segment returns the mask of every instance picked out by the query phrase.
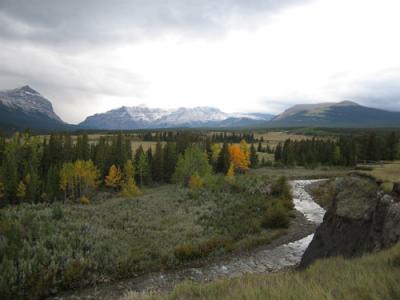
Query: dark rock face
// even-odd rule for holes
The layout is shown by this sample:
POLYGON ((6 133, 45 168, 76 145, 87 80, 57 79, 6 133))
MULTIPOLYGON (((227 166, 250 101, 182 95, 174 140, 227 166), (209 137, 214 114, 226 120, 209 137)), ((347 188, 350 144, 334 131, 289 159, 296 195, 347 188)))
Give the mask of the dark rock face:
POLYGON ((397 198, 397 200, 400 200, 400 182, 396 182, 395 184, 394 182, 392 193, 393 196, 397 198))
POLYGON ((303 256, 300 267, 305 267, 309 265, 317 259, 334 256, 338 256, 351 257, 358 256, 366 252, 371 252, 392 246, 400 240, 400 203, 396 203, 392 197, 384 194, 378 190, 378 186, 375 181, 367 178, 353 177, 347 177, 336 180, 336 195, 332 206, 325 215, 323 222, 317 230, 311 243, 303 256))

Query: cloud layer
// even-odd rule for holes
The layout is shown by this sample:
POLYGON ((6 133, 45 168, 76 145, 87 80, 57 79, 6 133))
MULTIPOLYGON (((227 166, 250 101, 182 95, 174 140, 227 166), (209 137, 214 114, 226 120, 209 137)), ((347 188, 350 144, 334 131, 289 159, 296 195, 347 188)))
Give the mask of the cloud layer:
POLYGON ((397 0, 341 0, 233 1, 159 0, 103 0, 69 1, 47 0, 1 0, 0 8, 0 88, 11 88, 28 83, 53 101, 57 113, 68 122, 80 122, 88 115, 124 105, 134 105, 145 103, 151 106, 169 107, 205 105, 216 106, 227 111, 268 111, 277 113, 293 103, 354 100, 364 104, 394 110, 400 110, 400 43, 396 37, 400 22, 397 15, 400 5, 397 0))

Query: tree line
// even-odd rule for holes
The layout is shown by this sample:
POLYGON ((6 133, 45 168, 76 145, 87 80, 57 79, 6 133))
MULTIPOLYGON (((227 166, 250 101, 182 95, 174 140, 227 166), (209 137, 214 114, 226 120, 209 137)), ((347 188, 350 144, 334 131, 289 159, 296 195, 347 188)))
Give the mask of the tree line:
POLYGON ((258 166, 257 148, 243 140, 239 144, 215 143, 210 139, 201 139, 198 135, 189 133, 177 135, 175 141, 162 142, 158 141, 154 148, 144 149, 141 144, 133 151, 131 137, 121 134, 112 136, 102 137, 95 141, 89 141, 88 135, 84 134, 74 137, 68 134, 53 134, 46 138, 42 138, 25 133, 18 133, 8 139, 0 136, 0 205, 11 204, 17 204, 23 202, 50 202, 69 199, 88 203, 88 196, 98 188, 106 188, 120 193, 124 196, 131 196, 140 194, 140 186, 156 183, 163 183, 180 182, 188 186, 191 175, 202 176, 202 171, 198 170, 202 157, 206 157, 206 163, 211 171, 219 173, 246 172, 249 168, 258 166), (185 176, 177 176, 179 172, 185 172, 185 176))
POLYGON ((306 140, 296 141, 288 139, 284 142, 277 145, 274 156, 275 162, 279 162, 285 165, 292 166, 296 165, 303 166, 327 165, 348 166, 354 166, 358 163, 370 162, 374 162, 383 160, 392 161, 400 158, 400 147, 399 136, 394 132, 383 134, 377 134, 372 132, 365 135, 355 137, 353 136, 344 136, 334 139, 317 139, 315 138, 306 140))

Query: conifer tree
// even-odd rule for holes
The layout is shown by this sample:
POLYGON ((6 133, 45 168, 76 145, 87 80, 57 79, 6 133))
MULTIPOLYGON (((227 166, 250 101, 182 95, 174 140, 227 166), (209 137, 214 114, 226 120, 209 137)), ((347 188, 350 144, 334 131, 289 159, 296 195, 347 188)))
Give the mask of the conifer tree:
POLYGON ((258 143, 257 152, 263 152, 262 144, 261 141, 258 143))
POLYGON ((218 158, 217 167, 218 172, 220 172, 226 174, 230 166, 230 162, 231 162, 230 158, 229 147, 227 143, 224 143, 221 150, 218 158))
POLYGON ((155 182, 162 182, 164 179, 164 158, 162 144, 159 142, 157 142, 155 151, 152 162, 151 161, 152 167, 151 166, 152 172, 152 177, 155 182))
POLYGON ((164 178, 165 182, 171 182, 172 177, 175 171, 175 169, 177 161, 177 157, 176 144, 172 142, 167 142, 167 143, 164 147, 163 153, 164 159, 163 158, 164 164, 164 178))
MULTIPOLYGON (((4 184, 0 181, 0 200, 2 200, 5 196, 4 184)), ((0 205, 1 207, 1 202, 0 205)))
POLYGON ((254 145, 255 144, 251 144, 250 151, 250 164, 251 168, 256 168, 258 166, 259 162, 259 161, 256 149, 254 145))

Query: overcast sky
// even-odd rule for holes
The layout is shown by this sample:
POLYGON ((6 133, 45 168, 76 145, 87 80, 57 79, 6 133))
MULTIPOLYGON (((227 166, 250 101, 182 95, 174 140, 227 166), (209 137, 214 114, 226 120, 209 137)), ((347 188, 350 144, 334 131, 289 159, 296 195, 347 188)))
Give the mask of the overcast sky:
POLYGON ((89 115, 119 107, 145 104, 151 107, 171 108, 176 107, 213 106, 228 112, 265 112, 278 113, 292 104, 351 100, 370 106, 400 111, 400 0, 394 0, 140 0, 0 0, 0 89, 8 89, 28 84, 52 101, 57 114, 67 122, 78 123, 89 115))

